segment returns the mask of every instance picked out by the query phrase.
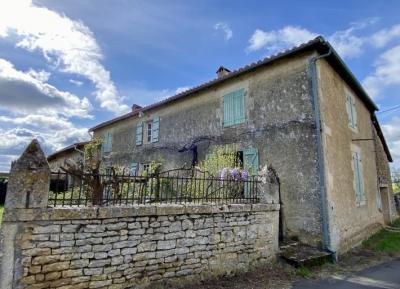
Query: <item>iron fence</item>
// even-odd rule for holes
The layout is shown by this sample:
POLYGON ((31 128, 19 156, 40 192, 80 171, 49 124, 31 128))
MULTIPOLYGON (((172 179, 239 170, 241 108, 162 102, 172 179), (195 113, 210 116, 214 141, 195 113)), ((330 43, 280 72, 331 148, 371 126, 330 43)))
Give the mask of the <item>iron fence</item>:
POLYGON ((89 174, 77 175, 59 171, 51 173, 51 181, 49 193, 49 205, 54 207, 65 206, 91 206, 96 205, 100 206, 146 204, 171 203, 255 203, 259 201, 258 195, 259 183, 257 176, 250 176, 245 179, 239 178, 219 178, 213 177, 206 173, 180 169, 152 175, 141 176, 126 174, 89 174))

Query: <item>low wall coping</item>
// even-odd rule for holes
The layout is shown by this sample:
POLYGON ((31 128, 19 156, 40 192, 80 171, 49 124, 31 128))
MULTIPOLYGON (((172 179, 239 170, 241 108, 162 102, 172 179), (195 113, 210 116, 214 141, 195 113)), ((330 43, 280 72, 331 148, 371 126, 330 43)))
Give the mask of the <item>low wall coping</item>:
POLYGON ((60 220, 98 219, 131 217, 144 216, 167 215, 202 214, 210 214, 240 212, 277 211, 281 208, 279 204, 228 204, 224 205, 212 204, 162 204, 160 205, 139 205, 121 206, 99 207, 73 207, 51 208, 39 208, 21 209, 17 208, 9 209, 5 208, 3 219, 4 222, 18 222, 37 221, 60 220))

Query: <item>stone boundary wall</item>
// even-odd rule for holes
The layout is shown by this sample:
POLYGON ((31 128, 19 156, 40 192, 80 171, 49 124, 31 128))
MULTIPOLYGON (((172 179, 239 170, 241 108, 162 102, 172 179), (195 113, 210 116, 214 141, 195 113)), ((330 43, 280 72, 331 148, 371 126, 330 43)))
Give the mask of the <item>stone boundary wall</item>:
POLYGON ((124 207, 77 208, 42 208, 5 210, 3 229, 4 235, 4 252, 0 284, 2 289, 15 288, 37 289, 42 288, 76 289, 83 288, 138 288, 151 287, 156 284, 178 284, 213 277, 230 272, 248 270, 251 266, 274 261, 278 248, 278 226, 279 204, 189 205, 172 205, 143 205, 124 207))

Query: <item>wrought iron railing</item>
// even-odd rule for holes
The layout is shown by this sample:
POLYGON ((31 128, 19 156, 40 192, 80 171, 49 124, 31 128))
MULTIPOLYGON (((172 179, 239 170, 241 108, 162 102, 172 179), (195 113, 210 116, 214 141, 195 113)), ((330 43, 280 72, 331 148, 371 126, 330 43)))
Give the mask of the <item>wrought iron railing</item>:
POLYGON ((206 173, 180 169, 146 176, 140 176, 125 174, 84 174, 78 175, 59 171, 52 173, 49 195, 49 206, 57 207, 62 206, 91 206, 96 205, 101 206, 170 203, 254 203, 258 202, 259 181, 257 176, 250 176, 245 179, 228 178, 224 179, 213 177, 206 173))

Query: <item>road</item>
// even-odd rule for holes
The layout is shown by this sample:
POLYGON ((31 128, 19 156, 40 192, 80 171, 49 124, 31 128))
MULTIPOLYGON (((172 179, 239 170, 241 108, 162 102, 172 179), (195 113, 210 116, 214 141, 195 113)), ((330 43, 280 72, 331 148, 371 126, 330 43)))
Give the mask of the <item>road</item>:
POLYGON ((381 264, 377 266, 369 268, 358 273, 348 276, 335 276, 328 279, 320 280, 305 280, 299 281, 294 284, 293 289, 383 289, 400 289, 400 259, 381 264))

